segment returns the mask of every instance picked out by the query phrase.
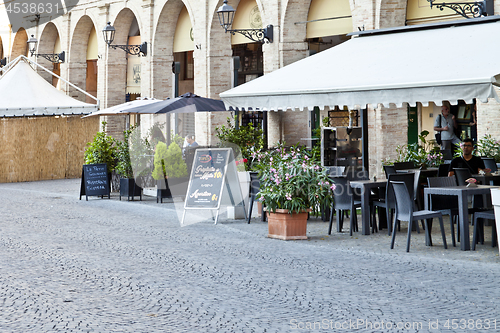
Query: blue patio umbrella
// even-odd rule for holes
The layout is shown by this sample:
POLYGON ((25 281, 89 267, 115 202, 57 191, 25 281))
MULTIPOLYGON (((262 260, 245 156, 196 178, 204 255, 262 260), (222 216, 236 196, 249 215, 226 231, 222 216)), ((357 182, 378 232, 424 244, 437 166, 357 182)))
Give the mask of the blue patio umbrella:
POLYGON ((147 114, 175 113, 211 112, 218 111, 227 111, 223 102, 219 100, 201 97, 193 93, 186 93, 178 97, 147 105, 145 105, 130 109, 127 111, 128 113, 147 114))

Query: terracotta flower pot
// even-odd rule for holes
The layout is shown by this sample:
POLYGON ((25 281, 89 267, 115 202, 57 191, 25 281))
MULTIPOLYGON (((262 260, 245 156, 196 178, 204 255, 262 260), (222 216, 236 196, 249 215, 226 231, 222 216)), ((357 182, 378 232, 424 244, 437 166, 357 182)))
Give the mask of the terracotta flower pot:
POLYGON ((277 209, 274 213, 270 211, 268 213, 268 237, 286 240, 296 240, 307 239, 307 224, 308 212, 295 213, 289 214, 287 209, 277 209))

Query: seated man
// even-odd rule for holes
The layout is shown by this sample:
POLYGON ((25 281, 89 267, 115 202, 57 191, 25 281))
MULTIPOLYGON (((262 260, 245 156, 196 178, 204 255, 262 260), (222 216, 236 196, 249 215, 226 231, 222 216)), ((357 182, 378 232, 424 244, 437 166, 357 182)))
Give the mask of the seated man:
POLYGON ((471 154, 474 148, 472 139, 467 138, 462 142, 461 146, 463 151, 463 155, 452 160, 449 169, 448 176, 454 176, 454 168, 468 168, 471 172, 471 174, 478 174, 482 170, 485 172, 491 172, 491 169, 485 168, 484 161, 479 157, 471 154))

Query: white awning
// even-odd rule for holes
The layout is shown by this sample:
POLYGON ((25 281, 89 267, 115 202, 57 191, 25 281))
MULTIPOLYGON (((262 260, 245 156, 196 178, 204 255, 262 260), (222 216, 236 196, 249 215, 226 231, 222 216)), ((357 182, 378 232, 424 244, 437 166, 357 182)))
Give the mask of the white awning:
POLYGON ((500 15, 482 18, 419 26, 367 31, 353 34, 357 36, 337 46, 296 62, 220 94, 227 107, 267 110, 312 110, 314 106, 324 107, 347 106, 352 109, 359 107, 395 104, 401 108, 404 102, 413 106, 420 101, 425 107, 430 101, 440 106, 443 100, 455 105, 459 99, 471 103, 474 97, 485 103, 489 97, 500 101, 493 87, 499 84, 500 74, 500 43, 495 42, 495 37, 500 35, 500 15))
POLYGON ((10 66, 0 78, 0 117, 46 116, 49 115, 76 115, 87 114, 97 110, 99 105, 86 103, 75 99, 58 90, 37 73, 29 66, 27 57, 21 56, 13 61, 10 66))

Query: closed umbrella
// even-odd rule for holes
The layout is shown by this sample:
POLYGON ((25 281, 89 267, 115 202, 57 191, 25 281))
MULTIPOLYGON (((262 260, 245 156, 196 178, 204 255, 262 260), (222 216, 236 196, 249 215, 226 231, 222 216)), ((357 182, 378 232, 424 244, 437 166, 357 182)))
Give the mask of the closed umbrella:
POLYGON ((201 97, 193 93, 187 93, 178 97, 156 103, 138 107, 128 110, 128 113, 148 114, 171 113, 185 113, 204 112, 227 111, 223 102, 219 100, 201 97))

